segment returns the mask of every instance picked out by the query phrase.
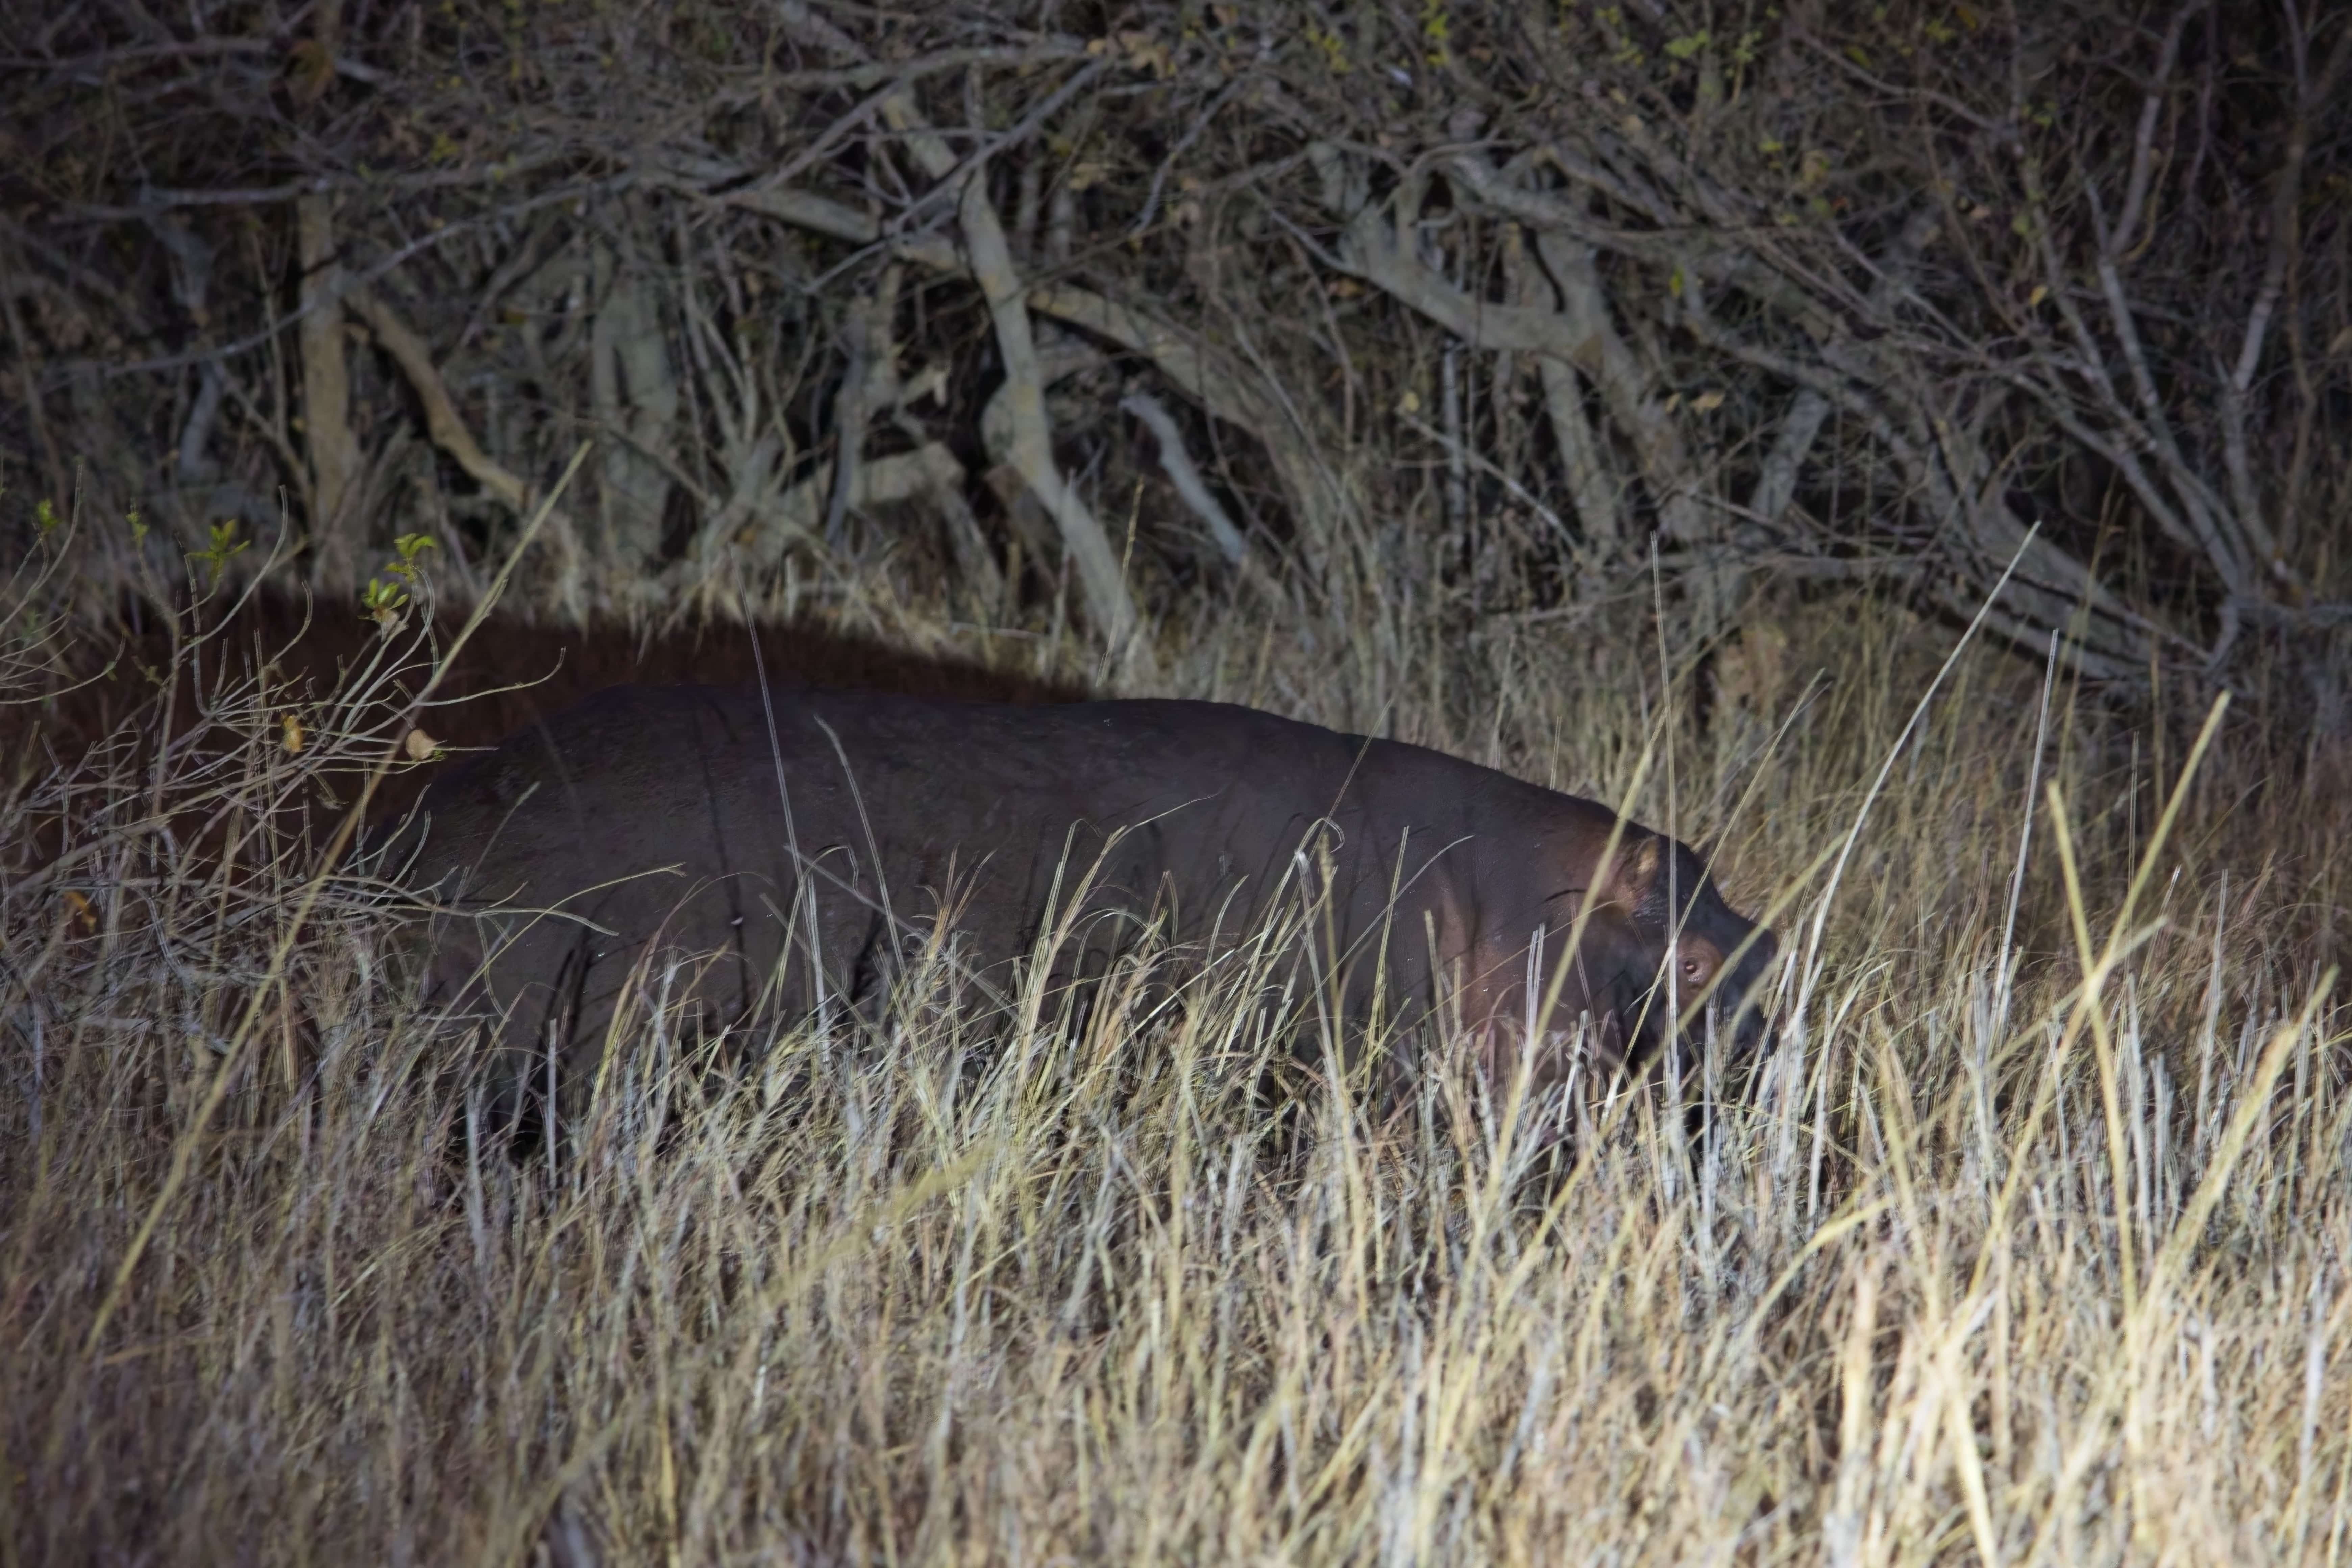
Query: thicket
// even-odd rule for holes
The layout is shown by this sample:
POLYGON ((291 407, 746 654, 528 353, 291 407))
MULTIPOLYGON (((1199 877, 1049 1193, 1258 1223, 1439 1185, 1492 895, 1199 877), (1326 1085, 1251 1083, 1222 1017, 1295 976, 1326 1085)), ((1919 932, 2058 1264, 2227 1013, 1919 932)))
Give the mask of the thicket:
POLYGON ((21 32, 1 66, 0 262, 11 362, 0 406, 0 476, 18 497, 89 489, 100 515, 142 508, 156 550, 288 530, 314 583, 349 593, 404 533, 431 532, 461 581, 494 557, 583 439, 595 453, 541 545, 523 597, 543 614, 675 611, 887 556, 952 587, 973 618, 1079 614, 1126 658, 1139 615, 1204 595, 1251 594, 1355 633, 1393 614, 1438 616, 1475 636, 1500 616, 1575 616, 1663 577, 1676 626, 1703 646, 1758 584, 1861 584, 1965 617, 2001 582, 1993 628, 2037 653, 2055 632, 2087 674, 2124 686, 2284 668, 2339 725, 2352 245, 2350 26, 2326 7, 2242 5, 1391 5, 915 6, 319 4, 295 10, 197 2, 163 16, 137 5, 59 6, 21 32))

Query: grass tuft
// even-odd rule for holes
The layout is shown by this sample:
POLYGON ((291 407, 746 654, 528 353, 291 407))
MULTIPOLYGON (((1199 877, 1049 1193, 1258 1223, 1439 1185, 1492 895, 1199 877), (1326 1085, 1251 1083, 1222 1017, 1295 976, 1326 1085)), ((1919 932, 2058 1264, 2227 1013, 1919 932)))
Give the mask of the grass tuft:
MULTIPOLYGON (((431 650, 391 638, 324 696, 240 674, 197 616, 153 702, 92 750, 24 771, 0 825, 0 1552, 11 1562, 1216 1561, 2016 1563, 2340 1559, 2352 1521, 2352 1375, 2346 1372, 2352 1119, 2332 960, 2347 806, 2219 709, 2124 721, 2018 662, 1870 607, 1780 629, 1782 679, 1720 683, 1706 722, 1624 643, 1522 640, 1424 679, 1416 648, 1342 653, 1234 625, 1169 628, 1166 687, 1439 742, 1713 843, 1733 901, 1807 936, 1780 981, 1776 1047, 1742 1092, 1696 1125, 1650 1089, 1620 1099, 1549 1174, 1507 1095, 1440 1070, 1390 1104, 1304 1074, 1288 1123, 1256 1086, 1289 1048, 1240 985, 1198 984, 1177 1008, 1124 971, 1082 1026, 1035 1007, 1009 1040, 983 1038, 935 953, 873 1026, 785 1030, 728 1072, 680 1034, 656 973, 591 1114, 547 1160, 489 1152, 463 1037, 412 1005, 381 916, 344 889, 289 937, 319 845, 302 805, 384 753, 431 650), (1832 893, 1820 873, 1870 805, 1832 893)), ((1010 658, 1084 660, 1014 641, 1010 658)))

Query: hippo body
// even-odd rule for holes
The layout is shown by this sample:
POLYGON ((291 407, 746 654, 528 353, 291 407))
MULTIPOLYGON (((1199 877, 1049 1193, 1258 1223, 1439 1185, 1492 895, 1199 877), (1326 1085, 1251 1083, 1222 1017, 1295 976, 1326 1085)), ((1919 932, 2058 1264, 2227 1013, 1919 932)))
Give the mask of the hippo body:
POLYGON ((384 863, 441 910, 432 973, 445 998, 465 993, 502 1015, 506 1099, 554 1067, 570 1085, 598 1058, 615 1005, 632 984, 685 1001, 709 1026, 872 1004, 941 921, 973 997, 1008 1001, 1050 920, 1049 984, 1093 974, 1153 921, 1178 964, 1217 963, 1307 889, 1329 893, 1289 959, 1265 973, 1310 985, 1355 1026, 1381 1018, 1408 1027, 1454 1007, 1490 1057, 1528 1037, 1529 952, 1570 968, 1545 1024, 1538 1081, 1559 1078, 1580 1014, 1602 1051, 1620 1058, 1657 1039, 1670 977, 1684 1006, 1734 963, 1718 993, 1737 1005, 1732 1037, 1752 1047, 1762 1023, 1746 999, 1773 955, 1773 940, 1726 907, 1690 849, 1579 799, 1420 746, 1345 734, 1230 704, 1165 700, 992 704, 742 686, 614 687, 446 772, 379 847, 384 863))

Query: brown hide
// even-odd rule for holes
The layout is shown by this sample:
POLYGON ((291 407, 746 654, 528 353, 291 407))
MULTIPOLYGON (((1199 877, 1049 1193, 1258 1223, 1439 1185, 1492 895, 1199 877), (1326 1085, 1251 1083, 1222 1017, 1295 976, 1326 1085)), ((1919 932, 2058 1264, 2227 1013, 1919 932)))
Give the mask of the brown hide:
MULTIPOLYGON (((434 968, 445 995, 479 984, 506 1020, 507 1095, 544 1070, 551 1048, 575 1094, 625 986, 662 987, 665 953, 719 955, 668 978, 711 1025, 871 1002, 931 933, 943 900, 973 990, 1007 996, 1049 913, 1086 882, 1072 936, 1053 953, 1054 979, 1095 971, 1153 917, 1191 964, 1212 961, 1307 883, 1330 896, 1316 951, 1344 1017, 1361 1025, 1376 1008, 1410 1026, 1453 994, 1463 1022, 1496 1050, 1525 1038, 1531 938, 1543 932, 1545 974, 1562 960, 1580 909, 1591 905, 1536 1065, 1539 1081, 1558 1078, 1580 1013, 1612 1054, 1656 1037, 1667 1004, 1653 982, 1670 966, 1685 1002, 1755 933, 1723 994, 1744 998, 1772 957, 1772 940, 1726 908, 1688 848, 1628 823, 1609 873, 1601 865, 1617 819, 1608 808, 1416 746, 1341 734, 1240 707, 1176 700, 1023 706, 739 687, 616 688, 520 732, 436 781, 383 859, 445 910, 434 968), (809 904, 786 955, 786 919, 809 904)), ((1761 1026, 1751 1009, 1740 1014, 1736 1037, 1752 1047, 1761 1026)))

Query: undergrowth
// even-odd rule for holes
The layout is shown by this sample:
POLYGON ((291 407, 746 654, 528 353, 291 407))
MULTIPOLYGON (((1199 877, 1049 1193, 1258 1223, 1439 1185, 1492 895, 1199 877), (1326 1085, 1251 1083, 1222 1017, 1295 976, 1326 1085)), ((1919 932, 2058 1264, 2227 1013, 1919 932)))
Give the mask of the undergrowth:
MULTIPOLYGON (((220 658, 221 602, 190 615, 190 669, 104 744, 16 768, 1 825, 0 1545, 9 1562, 2093 1562, 2338 1561, 2352 1512, 2344 1023, 2328 990, 2347 810, 2324 765, 2192 694, 2179 710, 2121 715, 2022 660, 1873 605, 1767 606, 1701 666, 1665 668, 1628 627, 1538 628, 1481 642, 1313 639, 1229 610, 1162 629, 1164 688, 1423 740, 1603 799, 1712 848, 1731 900, 1782 932, 1771 1055, 1697 1123, 1653 1089, 1620 1096, 1549 1173, 1507 1089, 1436 1069, 1395 1100, 1304 1076, 1294 1121, 1270 1109, 1258 1068, 1287 1046, 1213 986, 1171 1009, 1117 984, 1084 1026, 986 1033, 919 970, 878 1025, 784 1029, 750 1068, 715 1074, 652 1006, 588 1119, 544 1155, 515 1159, 485 1135, 465 1038, 415 1005, 389 923, 361 887, 312 875, 361 769, 400 746, 430 642, 395 634, 330 694, 220 658)), ((1081 647, 997 640, 988 657, 1084 673, 1081 647)), ((10 669, 44 668, 30 589, 15 600, 10 669)))

